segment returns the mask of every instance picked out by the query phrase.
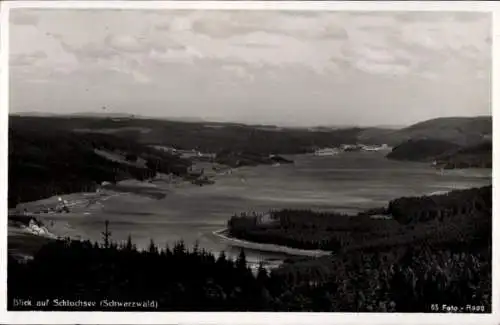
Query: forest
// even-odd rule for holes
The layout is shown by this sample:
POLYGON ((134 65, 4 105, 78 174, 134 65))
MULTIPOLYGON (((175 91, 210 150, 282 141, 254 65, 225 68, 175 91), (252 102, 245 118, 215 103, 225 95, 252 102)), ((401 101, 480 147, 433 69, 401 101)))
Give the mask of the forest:
POLYGON ((37 200, 59 194, 94 191, 104 181, 115 183, 123 179, 132 178, 142 180, 154 177, 158 172, 185 175, 191 163, 178 157, 148 147, 138 143, 109 135, 97 134, 80 134, 63 130, 51 129, 44 130, 27 128, 9 128, 9 146, 8 165, 9 169, 8 190, 8 201, 9 207, 15 207, 18 203, 37 200), (131 163, 125 164, 109 160, 95 153, 96 149, 125 153, 129 159, 140 157, 146 161, 145 166, 131 163))
MULTIPOLYGON (((441 233, 431 232, 431 237, 414 237, 412 233, 403 233, 406 242, 393 242, 390 236, 366 246, 354 246, 334 252, 331 256, 287 260, 282 266, 268 273, 262 265, 254 274, 247 265, 244 249, 236 260, 232 260, 222 253, 218 256, 196 247, 189 251, 181 241, 173 247, 158 248, 152 241, 148 250, 138 251, 131 238, 125 243, 113 243, 109 230, 103 231, 103 243, 93 243, 86 241, 59 240, 48 243, 34 255, 32 260, 24 261, 8 257, 8 296, 11 303, 16 298, 39 300, 51 299, 86 300, 157 301, 158 307, 154 311, 325 311, 348 312, 432 312, 430 304, 447 304, 479 306, 477 312, 491 312, 491 261, 492 257, 491 214, 487 214, 481 205, 474 205, 476 210, 466 210, 464 219, 459 215, 434 220, 416 219, 404 227, 419 228, 427 234, 427 225, 437 223, 441 233), (457 236, 466 231, 472 236, 457 236), (442 238, 443 233, 452 234, 442 238)), ((476 201, 491 202, 491 187, 459 192, 456 197, 466 195, 476 201)), ((290 227, 297 226, 300 212, 276 212, 290 227)), ((321 227, 328 227, 323 214, 302 219, 321 227)), ((66 308, 49 305, 36 308, 48 310, 69 310, 66 308)), ((362 222, 350 224, 359 226, 358 230, 375 229, 374 225, 363 226, 362 222)), ((14 306, 10 304, 8 310, 22 310, 23 306, 14 306)), ((345 218, 340 224, 349 225, 345 218)), ((103 310, 102 306, 91 310, 103 310)), ((122 306, 113 310, 124 310, 122 306)))
POLYGON ((437 165, 441 166, 446 169, 465 168, 492 168, 492 162, 493 158, 492 151, 492 141, 485 141, 485 142, 475 145, 463 148, 460 149, 452 153, 445 154, 436 158, 437 162, 437 165))
POLYGON ((397 160, 417 161, 422 162, 432 162, 436 168, 452 169, 465 168, 492 168, 492 144, 491 140, 483 140, 478 143, 470 145, 460 145, 451 142, 435 139, 429 139, 415 139, 406 141, 395 147, 387 156, 387 158, 397 160))
POLYGON ((297 248, 314 250, 318 249, 336 252, 340 250, 349 250, 352 246, 386 245, 405 242, 419 238, 426 238, 432 240, 436 238, 446 239, 460 231, 460 237, 469 236, 469 232, 479 227, 491 227, 492 187, 488 186, 477 189, 457 190, 445 194, 419 197, 404 197, 390 201, 387 207, 363 212, 353 216, 330 212, 321 212, 309 210, 295 210, 287 209, 269 212, 271 222, 259 222, 263 214, 245 213, 231 217, 228 223, 228 234, 233 237, 263 243, 282 245, 297 248), (389 218, 371 218, 374 216, 386 216, 389 218))
POLYGON ((492 186, 488 186, 476 189, 455 190, 441 195, 437 195, 418 197, 405 197, 396 199, 389 202, 388 209, 388 213, 401 223, 415 223, 428 221, 436 219, 444 221, 459 215, 478 215, 491 216, 492 210, 492 186))
POLYGON ((311 131, 306 128, 282 128, 230 123, 188 122, 148 119, 129 119, 66 117, 32 117, 10 116, 9 121, 11 128, 23 130, 35 127, 40 130, 55 129, 80 133, 85 135, 99 133, 114 136, 142 144, 168 146, 184 150, 195 149, 207 153, 244 153, 261 157, 267 157, 272 154, 282 155, 287 154, 296 154, 310 152, 312 147, 334 146, 346 143, 356 143, 360 128, 330 129, 326 131, 311 131))
POLYGON ((439 155, 459 149, 459 145, 451 142, 434 139, 411 139, 405 142, 404 142, 393 148, 392 152, 387 155, 387 158, 397 160, 420 161, 432 161, 439 155))

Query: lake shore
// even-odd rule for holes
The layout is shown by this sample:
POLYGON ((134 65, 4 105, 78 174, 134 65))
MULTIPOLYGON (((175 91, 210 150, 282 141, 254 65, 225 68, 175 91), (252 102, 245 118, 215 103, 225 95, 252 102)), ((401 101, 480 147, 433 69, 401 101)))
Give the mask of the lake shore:
MULTIPOLYGON (((307 183, 297 186, 291 186, 293 190, 283 199, 281 194, 274 200, 272 195, 263 194, 262 190, 273 185, 268 181, 274 176, 288 179, 297 173, 296 169, 315 171, 317 167, 310 162, 319 162, 319 165, 337 163, 343 156, 320 158, 305 155, 293 157, 297 163, 292 167, 284 166, 277 168, 271 166, 247 167, 233 169, 228 167, 221 170, 212 170, 213 163, 198 163, 194 169, 203 169, 216 180, 216 184, 204 186, 202 190, 187 179, 163 176, 150 181, 124 180, 115 185, 108 184, 101 188, 100 193, 74 193, 60 196, 71 205, 69 213, 52 212, 32 213, 48 204, 55 206, 59 203, 58 196, 25 204, 32 207, 27 209, 31 216, 42 221, 50 232, 58 236, 84 240, 89 238, 94 241, 100 241, 100 228, 91 234, 83 232, 72 220, 91 220, 95 217, 100 220, 96 227, 103 227, 104 220, 99 219, 105 201, 115 195, 119 196, 117 200, 135 208, 128 210, 116 205, 113 198, 109 203, 116 212, 116 219, 109 219, 113 227, 122 221, 120 213, 124 213, 128 222, 141 224, 143 215, 156 214, 160 217, 173 218, 172 226, 168 223, 157 222, 161 229, 154 224, 155 233, 151 235, 156 242, 162 242, 163 238, 183 238, 192 243, 199 239, 207 245, 207 249, 216 252, 223 250, 228 246, 245 248, 249 250, 262 251, 263 256, 267 253, 309 257, 329 255, 329 252, 314 251, 249 241, 227 236, 222 229, 214 231, 225 226, 227 221, 223 219, 226 214, 228 219, 234 212, 252 209, 255 202, 262 204, 266 210, 274 208, 285 208, 303 197, 302 206, 323 200, 323 196, 307 183), (200 230, 193 230, 192 224, 208 210, 217 222, 201 220, 200 230), (253 178, 258 179, 263 172, 265 176, 257 189, 253 178), (203 209, 190 207, 192 200, 198 200, 203 209), (227 204, 237 196, 243 194, 244 199, 227 204), (217 199, 221 200, 224 209, 220 209, 217 199), (178 225, 185 221, 185 229, 178 225), (313 192, 311 200, 306 196, 313 192), (189 234, 178 232, 179 228, 189 234), (251 200, 256 200, 251 204, 245 204, 251 200), (151 209, 156 205, 160 205, 158 209, 151 209), (145 203, 143 214, 142 207, 145 203)), ((361 206, 359 197, 365 198, 373 191, 378 189, 377 185, 367 193, 358 193, 358 186, 353 187, 342 187, 342 194, 337 196, 338 203, 361 206)), ((449 191, 457 187, 469 187, 469 185, 459 185, 453 180, 438 186, 429 186, 424 190, 418 189, 420 195, 427 193, 431 195, 449 191)), ((15 246, 22 245, 24 241, 31 241, 30 236, 38 236, 21 229, 12 230, 9 222, 9 242, 16 242, 15 246), (10 240, 14 237, 20 237, 15 240, 10 240)), ((440 173, 436 178, 459 176, 467 176, 470 171, 440 173)), ((372 156, 379 157, 379 155, 353 154, 344 157, 359 155, 362 162, 372 156)), ((406 164, 397 170, 407 175, 406 164)), ((335 193, 324 197, 328 205, 335 193)), ((337 172, 329 167, 323 172, 331 174, 337 172)), ((386 160, 374 159, 376 164, 382 161, 385 170, 386 160)), ((386 162, 389 166, 399 164, 395 162, 386 162)), ((35 238, 33 242, 39 243, 43 239, 35 238)), ((350 165, 346 172, 353 173, 350 165)), ((482 176, 478 171, 473 177, 482 176)), ((406 196, 415 195, 407 191, 406 196)), ((313 207, 320 210, 325 207, 313 207)), ((116 237, 117 230, 113 229, 116 237)), ((387 199, 396 197, 392 195, 387 199)))
MULTIPOLYGON (((154 201, 163 199, 170 194, 180 188, 191 187, 198 187, 187 179, 169 175, 159 174, 154 179, 142 181, 134 179, 126 179, 113 184, 107 182, 94 192, 78 192, 56 195, 38 200, 20 203, 15 207, 8 210, 8 231, 9 253, 25 258, 30 258, 43 244, 58 238, 70 238, 74 240, 84 240, 88 239, 70 227, 65 218, 91 216, 100 213, 103 209, 106 201, 113 198, 125 196, 131 200, 148 201, 154 201), (63 206, 69 208, 64 212, 63 206)), ((210 166, 214 164, 196 164, 197 168, 210 166)))
POLYGON ((73 215, 88 215, 99 213, 103 208, 103 203, 109 199, 119 196, 133 196, 151 199, 161 199, 169 193, 177 183, 157 179, 154 184, 146 181, 128 180, 121 181, 116 184, 106 184, 94 192, 79 192, 57 195, 35 201, 19 203, 15 209, 9 209, 8 233, 9 251, 15 255, 29 257, 46 242, 59 238, 71 238, 77 240, 84 239, 78 234, 71 234, 65 229, 66 225, 57 220, 61 217, 67 217, 73 215), (60 208, 64 206, 68 207, 67 212, 60 208), (29 222, 33 219, 37 222, 29 222))
POLYGON ((225 242, 232 246, 275 253, 281 253, 289 255, 298 256, 318 257, 323 256, 331 255, 331 252, 319 250, 306 250, 271 244, 252 242, 244 240, 229 236, 227 234, 228 228, 224 228, 213 232, 213 235, 221 239, 225 242))

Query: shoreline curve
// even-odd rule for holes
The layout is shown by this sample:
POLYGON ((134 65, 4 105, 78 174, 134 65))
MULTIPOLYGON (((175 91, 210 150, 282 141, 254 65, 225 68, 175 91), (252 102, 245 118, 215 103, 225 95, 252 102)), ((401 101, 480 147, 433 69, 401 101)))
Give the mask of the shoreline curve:
POLYGON ((212 234, 233 246, 264 251, 278 253, 282 253, 290 255, 301 256, 317 257, 331 255, 332 252, 320 250, 307 250, 272 244, 252 242, 228 236, 224 233, 229 229, 224 228, 212 232, 212 234))

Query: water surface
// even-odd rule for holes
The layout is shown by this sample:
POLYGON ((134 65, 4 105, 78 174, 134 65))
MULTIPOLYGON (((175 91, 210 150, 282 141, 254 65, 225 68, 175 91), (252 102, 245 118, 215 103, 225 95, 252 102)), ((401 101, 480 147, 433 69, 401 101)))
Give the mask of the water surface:
MULTIPOLYGON (((177 188, 169 193, 164 199, 158 200, 128 195, 112 197, 103 202, 100 209, 90 210, 86 213, 57 216, 55 231, 100 241, 104 220, 110 220, 113 240, 124 241, 130 233, 138 247, 146 247, 152 238, 159 246, 164 247, 182 239, 189 245, 197 241, 201 247, 214 252, 225 251, 234 256, 239 250, 220 241, 212 232, 225 227, 227 221, 233 214, 248 211, 264 212, 270 209, 291 208, 304 208, 355 213, 368 208, 385 206, 389 200, 403 196, 416 196, 458 189, 482 186, 491 184, 491 169, 477 169, 441 171, 432 168, 427 164, 392 161, 385 158, 382 152, 352 152, 329 157, 317 157, 308 155, 290 156, 296 162, 292 165, 246 167, 235 170, 232 174, 217 176, 215 185, 199 187, 190 185, 177 188)), ((248 260, 274 259, 279 260, 283 258, 283 254, 252 251, 247 251, 248 260)))

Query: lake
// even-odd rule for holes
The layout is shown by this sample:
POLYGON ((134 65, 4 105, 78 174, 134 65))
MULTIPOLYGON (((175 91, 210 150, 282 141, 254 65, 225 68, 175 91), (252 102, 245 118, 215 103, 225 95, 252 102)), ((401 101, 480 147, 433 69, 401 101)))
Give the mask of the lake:
MULTIPOLYGON (((166 197, 160 200, 132 195, 123 195, 112 197, 102 202, 99 208, 91 208, 85 213, 74 213, 52 217, 55 225, 50 230, 57 235, 78 235, 85 239, 101 240, 101 233, 104 229, 104 220, 109 220, 113 240, 124 241, 130 233, 138 247, 146 247, 152 238, 161 248, 183 239, 188 246, 197 241, 200 247, 216 253, 223 250, 232 256, 237 256, 239 249, 222 242, 212 232, 225 227, 227 220, 235 213, 254 211, 261 212, 283 208, 304 208, 355 213, 368 208, 385 206, 389 200, 403 196, 414 196, 487 185, 491 184, 491 169, 448 170, 443 172, 432 168, 427 164, 386 160, 384 152, 348 152, 334 156, 318 157, 310 155, 288 156, 296 162, 291 165, 246 167, 237 169, 230 174, 217 176, 215 185, 203 186, 184 185, 170 191, 166 197)), ((284 258, 284 254, 246 250, 247 258, 254 263, 263 260, 278 262, 284 258)), ((52 219, 48 215, 44 220, 52 219)))

